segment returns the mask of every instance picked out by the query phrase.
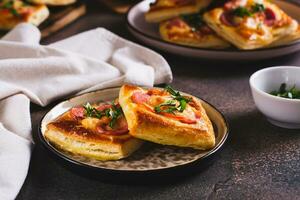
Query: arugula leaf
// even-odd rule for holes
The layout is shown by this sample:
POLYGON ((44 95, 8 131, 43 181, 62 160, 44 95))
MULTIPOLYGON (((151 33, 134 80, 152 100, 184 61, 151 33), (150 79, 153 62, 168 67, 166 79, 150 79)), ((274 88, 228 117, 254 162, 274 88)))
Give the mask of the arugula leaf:
POLYGON ((169 100, 165 102, 154 107, 154 111, 157 113, 163 112, 175 114, 175 111, 183 112, 186 108, 187 103, 191 101, 191 98, 188 98, 181 95, 179 91, 174 90, 171 86, 167 85, 165 88, 165 90, 171 94, 172 100, 169 100), (177 107, 177 102, 179 102, 179 104, 177 107))
POLYGON ((179 92, 174 90, 170 85, 167 85, 165 88, 165 90, 169 92, 171 95, 176 96, 181 96, 179 92))
POLYGON ((165 102, 154 107, 155 112, 159 113, 162 112, 173 112, 178 109, 176 107, 176 102, 173 100, 169 100, 165 102), (162 110, 161 107, 167 107, 167 109, 162 110))
POLYGON ((180 103, 179 107, 178 107, 180 112, 183 112, 184 111, 186 107, 187 101, 186 102, 183 98, 181 101, 180 99, 180 103))

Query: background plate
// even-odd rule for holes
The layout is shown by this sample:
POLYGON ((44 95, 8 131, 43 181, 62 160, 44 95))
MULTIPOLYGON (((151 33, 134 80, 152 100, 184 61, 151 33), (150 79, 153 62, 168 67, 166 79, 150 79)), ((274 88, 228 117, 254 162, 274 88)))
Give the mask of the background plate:
MULTIPOLYGON (((130 32, 138 39, 148 45, 153 47, 167 52, 185 56, 200 58, 212 59, 231 60, 254 60, 267 59, 280 56, 286 55, 300 50, 300 41, 298 41, 285 45, 279 47, 275 47, 266 49, 250 50, 240 50, 233 48, 222 50, 218 50, 190 47, 182 45, 172 43, 162 40, 160 37, 158 29, 158 24, 146 23, 144 15, 149 9, 149 3, 154 1, 152 0, 146 0, 137 4, 130 9, 127 15, 127 25, 130 32)), ((274 0, 273 2, 280 6, 282 9, 299 22, 300 22, 300 8, 299 3, 287 1, 279 0, 274 0)))
POLYGON ((107 101, 115 99, 119 93, 119 88, 112 88, 89 93, 78 96, 62 102, 55 106, 42 118, 39 129, 39 138, 45 147, 60 157, 75 164, 88 167, 117 171, 125 171, 129 172, 144 171, 152 171, 172 168, 189 164, 202 159, 213 154, 215 152, 223 145, 228 135, 228 128, 227 123, 223 115, 216 109, 205 101, 202 101, 203 105, 206 110, 209 117, 213 123, 216 137, 216 145, 213 149, 206 151, 195 150, 190 148, 180 148, 176 147, 159 145, 147 142, 137 151, 127 158, 116 161, 100 161, 76 155, 59 150, 49 143, 44 137, 47 124, 55 119, 60 115, 68 110, 72 107, 84 104, 84 103, 88 102, 92 103, 102 101, 107 101))

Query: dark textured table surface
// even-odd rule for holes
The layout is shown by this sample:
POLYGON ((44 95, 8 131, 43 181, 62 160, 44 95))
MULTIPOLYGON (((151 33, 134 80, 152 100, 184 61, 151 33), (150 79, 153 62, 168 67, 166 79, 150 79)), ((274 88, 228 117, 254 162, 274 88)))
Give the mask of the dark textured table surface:
MULTIPOLYGON (((283 129, 270 125, 256 108, 252 99, 248 82, 250 74, 261 68, 276 65, 300 65, 300 53, 266 61, 251 63, 217 62, 198 60, 176 56, 160 52, 167 60, 172 68, 174 79, 172 85, 181 90, 199 96, 213 104, 224 113, 230 123, 230 135, 223 149, 209 166, 187 177, 174 176, 171 182, 162 183, 160 182, 145 184, 145 180, 141 179, 139 184, 118 184, 118 179, 114 183, 91 178, 74 172, 57 161, 38 145, 34 148, 29 171, 27 178, 17 198, 30 200, 39 199, 47 200, 52 199, 145 199, 153 200, 164 199, 294 199, 300 199, 300 130, 291 130, 283 129)), ((130 40, 136 41, 128 32, 125 26, 125 16, 114 14, 97 2, 90 2, 87 15, 44 41, 44 45, 67 37, 83 31, 98 27, 104 27, 130 40)), ((36 134, 37 125, 41 116, 54 105, 43 108, 31 104, 33 128, 33 133, 36 134)))

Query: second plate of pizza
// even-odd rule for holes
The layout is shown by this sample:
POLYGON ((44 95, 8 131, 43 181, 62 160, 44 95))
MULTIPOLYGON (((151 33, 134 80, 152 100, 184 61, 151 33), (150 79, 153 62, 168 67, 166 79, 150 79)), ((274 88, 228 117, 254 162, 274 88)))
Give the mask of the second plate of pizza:
POLYGON ((208 103, 196 97, 175 90, 169 86, 165 88, 143 88, 135 86, 125 85, 120 88, 114 88, 102 90, 81 95, 62 102, 51 109, 42 119, 39 130, 39 139, 46 148, 63 159, 80 166, 96 169, 123 172, 140 172, 172 169, 194 163, 214 154, 224 143, 228 135, 228 126, 224 117, 218 110, 208 103))
POLYGON ((298 23, 300 20, 300 5, 292 1, 275 0, 271 2, 264 0, 229 0, 225 1, 207 0, 191 0, 187 1, 161 0, 146 0, 137 4, 130 9, 127 15, 127 24, 131 33, 144 43, 155 48, 168 52, 185 56, 210 59, 235 60, 253 60, 266 59, 289 54, 300 50, 300 27, 298 23))

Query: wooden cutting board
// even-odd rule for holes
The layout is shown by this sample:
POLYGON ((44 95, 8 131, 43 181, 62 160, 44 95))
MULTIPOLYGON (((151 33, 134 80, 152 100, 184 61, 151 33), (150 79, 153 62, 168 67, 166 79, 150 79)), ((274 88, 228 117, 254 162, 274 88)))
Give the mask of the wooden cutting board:
MULTIPOLYGON (((60 30, 80 17, 86 13, 86 6, 85 4, 81 2, 77 2, 77 3, 70 5, 66 6, 54 7, 49 7, 50 13, 48 19, 43 22, 39 27, 39 30, 40 28, 42 34, 42 38, 44 38, 60 30)), ((3 36, 6 32, 1 30, 0 35, 1 36, 3 36)))

